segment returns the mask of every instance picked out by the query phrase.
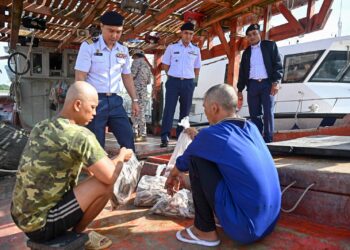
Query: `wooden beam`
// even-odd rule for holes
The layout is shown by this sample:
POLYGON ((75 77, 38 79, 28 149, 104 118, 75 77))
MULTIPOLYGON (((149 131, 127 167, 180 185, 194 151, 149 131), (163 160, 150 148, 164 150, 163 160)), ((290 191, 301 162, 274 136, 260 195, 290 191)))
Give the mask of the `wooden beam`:
POLYGON ((229 58, 230 56, 230 48, 229 44, 228 44, 224 33, 222 29, 222 28, 219 23, 215 23, 212 25, 213 29, 218 36, 220 40, 220 41, 224 48, 226 52, 226 54, 229 58))
POLYGON ((293 15, 289 9, 282 3, 281 3, 277 5, 277 7, 280 11, 283 16, 285 17, 289 24, 291 28, 295 30, 295 31, 299 33, 300 32, 304 32, 305 30, 303 26, 300 23, 293 15))
POLYGON ((210 16, 207 18, 208 20, 202 23, 201 25, 202 29, 203 27, 207 27, 219 21, 236 15, 241 14, 246 11, 246 10, 254 5, 261 3, 261 0, 252 0, 250 1, 246 1, 236 6, 233 11, 228 11, 222 12, 213 16, 210 16))
POLYGON ((214 0, 204 0, 203 2, 211 3, 216 5, 224 7, 230 9, 232 9, 232 5, 229 3, 224 1, 214 0))
POLYGON ((14 0, 12 1, 11 20, 11 31, 10 44, 10 48, 11 50, 15 50, 18 39, 18 35, 20 27, 21 21, 21 17, 23 9, 23 1, 19 0, 14 0))
POLYGON ((161 22, 163 21, 171 14, 182 7, 192 2, 192 0, 177 0, 170 2, 170 3, 167 8, 164 9, 160 14, 152 16, 151 20, 146 21, 146 22, 136 26, 134 28, 132 31, 124 35, 124 39, 127 40, 134 37, 136 34, 145 30, 151 26, 161 22))
POLYGON ((318 14, 317 15, 312 25, 312 29, 322 29, 324 26, 331 12, 331 8, 333 1, 334 0, 323 0, 323 3, 318 14))
POLYGON ((67 36, 65 38, 60 44, 58 47, 58 50, 60 50, 64 48, 67 44, 73 40, 76 36, 77 29, 81 28, 85 28, 88 24, 92 22, 96 16, 100 15, 107 5, 109 1, 107 0, 96 0, 95 5, 91 7, 77 27, 72 29, 71 33, 67 36))
POLYGON ((308 0, 307 15, 306 32, 310 32, 310 31, 312 27, 312 23, 313 17, 315 14, 315 0, 308 0))

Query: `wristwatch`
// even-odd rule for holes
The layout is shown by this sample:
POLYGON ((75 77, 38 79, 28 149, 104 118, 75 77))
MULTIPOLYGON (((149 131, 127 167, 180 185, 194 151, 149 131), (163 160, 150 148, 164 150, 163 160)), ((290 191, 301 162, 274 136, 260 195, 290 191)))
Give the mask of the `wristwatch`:
POLYGON ((140 100, 138 99, 132 99, 133 102, 138 102, 140 100))

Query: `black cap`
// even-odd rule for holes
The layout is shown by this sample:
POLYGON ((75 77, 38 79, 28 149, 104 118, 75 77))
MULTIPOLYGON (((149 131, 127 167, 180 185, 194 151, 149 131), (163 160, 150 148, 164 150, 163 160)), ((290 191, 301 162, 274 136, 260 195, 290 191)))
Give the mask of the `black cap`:
POLYGON ((181 31, 186 30, 194 31, 194 24, 190 22, 188 22, 184 23, 181 27, 181 31))
POLYGON ((121 26, 123 25, 123 21, 124 19, 121 15, 116 12, 112 11, 108 11, 104 13, 100 18, 101 23, 105 25, 116 26, 121 26))
POLYGON ((247 35, 249 31, 255 30, 259 30, 260 32, 260 28, 259 24, 252 24, 247 28, 246 32, 246 36, 247 35))

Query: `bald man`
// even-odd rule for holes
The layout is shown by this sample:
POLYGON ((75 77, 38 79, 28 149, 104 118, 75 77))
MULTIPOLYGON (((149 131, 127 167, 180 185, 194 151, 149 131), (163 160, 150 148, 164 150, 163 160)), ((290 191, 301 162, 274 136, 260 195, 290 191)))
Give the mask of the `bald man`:
POLYGON ((193 129, 185 131, 195 138, 181 157, 180 155, 166 182, 166 186, 169 194, 173 194, 179 187, 181 172, 189 171, 190 180, 195 212, 194 225, 176 233, 177 240, 197 245, 212 246, 220 245, 220 241, 216 232, 216 226, 214 218, 215 214, 225 232, 230 238, 243 244, 251 243, 261 239, 271 232, 276 224, 279 214, 281 203, 281 195, 278 175, 272 157, 257 128, 254 124, 238 117, 235 112, 238 99, 234 88, 226 84, 220 84, 212 87, 205 93, 203 107, 210 126, 201 130, 198 134, 193 129))
MULTIPOLYGON (((109 159, 92 132, 85 127, 94 117, 98 103, 98 94, 93 86, 83 81, 78 81, 69 88, 63 108, 58 116, 38 123, 33 129, 20 161, 11 207, 11 214, 15 223, 32 240, 38 242, 51 240, 63 234, 72 227, 74 232, 82 232, 87 226, 103 209, 111 196, 113 186, 123 166, 123 162, 129 160, 133 151, 122 147, 119 154, 115 159, 109 159), (79 174, 84 165, 94 175, 77 184, 79 174)), ((88 237, 95 237, 98 241, 90 241, 88 248, 92 249, 108 247, 111 243, 109 239, 92 231, 88 237), (93 246, 95 242, 99 246, 93 246)))

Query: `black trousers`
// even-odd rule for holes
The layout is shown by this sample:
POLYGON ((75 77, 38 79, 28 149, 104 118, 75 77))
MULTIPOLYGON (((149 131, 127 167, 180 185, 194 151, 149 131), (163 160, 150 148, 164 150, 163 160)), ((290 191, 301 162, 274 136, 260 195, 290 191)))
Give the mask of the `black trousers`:
POLYGON ((214 218, 215 206, 215 194, 216 188, 218 184, 223 178, 221 174, 218 169, 216 164, 205 159, 196 157, 191 157, 191 163, 189 169, 190 179, 195 210, 195 216, 194 223, 195 227, 202 231, 207 232, 214 231, 216 227, 214 218))

